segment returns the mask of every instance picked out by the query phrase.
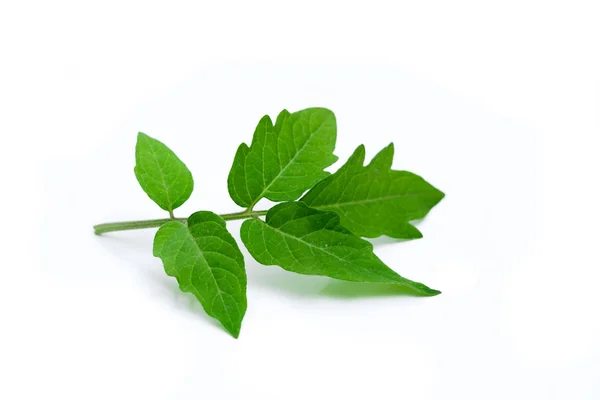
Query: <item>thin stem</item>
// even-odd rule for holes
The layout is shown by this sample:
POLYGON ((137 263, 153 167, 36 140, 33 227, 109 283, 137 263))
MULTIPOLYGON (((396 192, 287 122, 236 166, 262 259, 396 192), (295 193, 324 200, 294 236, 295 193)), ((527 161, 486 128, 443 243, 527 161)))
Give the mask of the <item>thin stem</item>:
MULTIPOLYGON (((94 232, 98 235, 108 232, 139 229, 154 228, 159 227, 168 222, 177 221, 184 223, 188 222, 186 218, 169 218, 167 219, 156 219, 150 220, 130 221, 105 223, 94 226, 94 232)), ((223 214, 219 216, 227 221, 251 218, 255 218, 266 215, 268 211, 264 210, 265 211, 250 211, 252 212, 245 211, 234 213, 223 214)))
POLYGON ((267 214, 267 210, 257 211, 251 211, 245 210, 245 211, 234 213, 225 214, 221 214, 220 217, 224 219, 226 221, 244 219, 251 218, 255 218, 259 216, 263 216, 267 214))
POLYGON ((159 227, 166 223, 174 220, 185 223, 187 220, 184 218, 170 219, 172 218, 166 218, 164 219, 144 220, 119 222, 105 223, 94 226, 94 230, 95 234, 100 235, 100 234, 115 231, 127 230, 142 229, 150 228, 159 227))

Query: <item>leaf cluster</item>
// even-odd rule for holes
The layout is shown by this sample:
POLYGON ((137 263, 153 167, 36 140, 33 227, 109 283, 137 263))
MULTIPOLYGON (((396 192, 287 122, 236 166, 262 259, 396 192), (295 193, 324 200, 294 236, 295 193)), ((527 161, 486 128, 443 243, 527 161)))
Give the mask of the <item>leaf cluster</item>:
POLYGON ((142 188, 157 205, 169 213, 170 219, 159 228, 154 239, 153 255, 162 259, 166 273, 176 279, 182 291, 194 294, 209 316, 216 318, 231 335, 238 337, 247 305, 246 293, 247 283, 243 254, 227 228, 225 219, 246 219, 241 226, 240 237, 251 256, 260 264, 278 266, 288 271, 308 275, 320 275, 346 281, 370 283, 385 283, 405 287, 416 295, 431 296, 441 293, 423 284, 402 277, 376 256, 371 243, 363 238, 375 238, 383 235, 400 239, 422 238, 421 232, 410 222, 423 218, 445 195, 415 173, 391 169, 394 150, 392 143, 383 149, 365 166, 365 147, 360 145, 342 167, 332 174, 324 170, 338 160, 334 153, 337 131, 334 113, 324 108, 309 108, 292 113, 283 110, 273 122, 269 116, 264 116, 257 125, 250 145, 239 144, 228 178, 228 191, 233 201, 246 210, 221 216, 209 211, 199 211, 184 219, 174 219, 173 211, 189 199, 194 187, 192 174, 183 162, 164 144, 142 133, 137 136, 135 175, 142 188), (264 221, 258 217, 265 213, 254 211, 254 207, 263 198, 278 203, 267 212, 264 221))

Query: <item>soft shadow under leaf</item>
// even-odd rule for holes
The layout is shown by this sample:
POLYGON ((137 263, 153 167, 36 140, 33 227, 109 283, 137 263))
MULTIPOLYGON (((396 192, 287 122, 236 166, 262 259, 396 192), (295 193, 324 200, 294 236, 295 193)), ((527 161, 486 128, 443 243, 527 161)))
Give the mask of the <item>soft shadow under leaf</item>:
POLYGON ((400 296, 421 297, 426 297, 428 296, 408 286, 400 286, 391 284, 373 283, 361 283, 340 281, 334 280, 321 290, 320 294, 330 297, 336 298, 351 299, 374 297, 396 297, 400 296))

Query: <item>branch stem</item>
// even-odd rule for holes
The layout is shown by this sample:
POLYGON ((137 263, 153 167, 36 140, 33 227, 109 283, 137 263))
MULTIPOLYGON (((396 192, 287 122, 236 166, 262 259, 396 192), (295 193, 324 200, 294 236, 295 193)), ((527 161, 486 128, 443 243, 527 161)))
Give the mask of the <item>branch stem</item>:
MULTIPOLYGON (((98 235, 109 232, 140 229, 153 228, 159 227, 168 222, 177 221, 184 223, 188 222, 186 218, 166 218, 164 219, 158 219, 133 221, 115 222, 99 224, 94 226, 94 233, 98 235)), ((235 213, 221 214, 220 217, 227 221, 252 218, 266 215, 268 211, 249 211, 245 210, 245 211, 235 213)))

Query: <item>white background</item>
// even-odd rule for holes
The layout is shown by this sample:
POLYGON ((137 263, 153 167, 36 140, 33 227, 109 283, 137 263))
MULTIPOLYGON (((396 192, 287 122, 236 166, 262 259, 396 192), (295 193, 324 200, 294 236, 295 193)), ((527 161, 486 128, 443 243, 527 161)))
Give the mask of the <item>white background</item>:
MULTIPOLYGON (((600 341, 598 139, 600 130, 600 11, 597 1, 519 1, 219 2, 47 2, 3 1, 0 6, 0 133, 2 137, 2 275, 0 279, 0 398, 5 399, 482 399, 600 399, 600 341), (238 143, 249 140, 261 115, 322 105, 336 111, 339 131, 336 153, 342 161, 362 142, 370 156, 392 140, 396 146, 395 167, 418 172, 448 195, 419 226, 425 238, 400 244, 388 239, 376 240, 376 253, 399 273, 443 291, 435 298, 410 298, 317 277, 302 277, 256 264, 246 252, 249 307, 238 341, 207 317, 192 297, 180 293, 151 252, 153 230, 93 236, 91 225, 108 221, 164 216, 138 187, 132 171, 135 134, 141 130, 164 141, 188 164, 196 179, 196 192, 177 214, 183 216, 195 210, 237 211, 226 190, 226 176, 238 143)), ((228 224, 237 238, 238 222, 228 224)))

